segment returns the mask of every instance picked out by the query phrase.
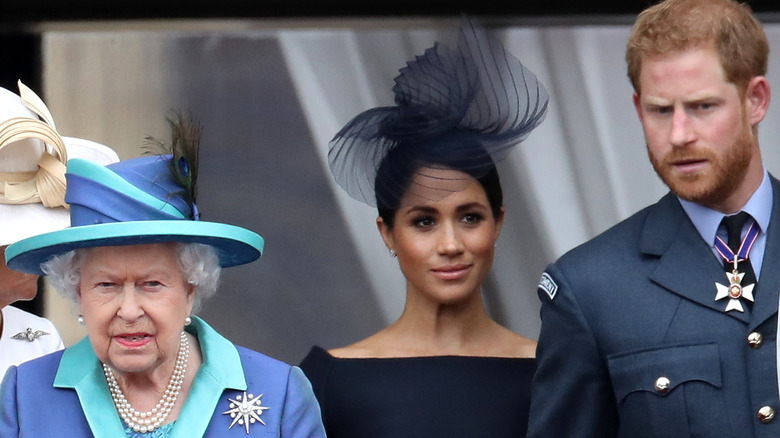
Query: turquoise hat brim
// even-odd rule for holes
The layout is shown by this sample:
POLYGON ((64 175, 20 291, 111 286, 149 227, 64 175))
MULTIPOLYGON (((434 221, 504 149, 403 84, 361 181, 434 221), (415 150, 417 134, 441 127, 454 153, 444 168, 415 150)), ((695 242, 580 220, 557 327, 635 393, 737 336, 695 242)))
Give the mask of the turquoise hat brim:
POLYGON ((217 251, 221 266, 228 267, 252 262, 261 256, 264 246, 264 240, 260 235, 241 227, 220 223, 184 220, 159 220, 155 221, 139 221, 119 222, 80 226, 38 235, 22 240, 7 247, 5 253, 7 266, 14 270, 41 275, 40 265, 56 255, 60 255, 79 248, 144 244, 169 242, 200 243, 213 246, 217 251))

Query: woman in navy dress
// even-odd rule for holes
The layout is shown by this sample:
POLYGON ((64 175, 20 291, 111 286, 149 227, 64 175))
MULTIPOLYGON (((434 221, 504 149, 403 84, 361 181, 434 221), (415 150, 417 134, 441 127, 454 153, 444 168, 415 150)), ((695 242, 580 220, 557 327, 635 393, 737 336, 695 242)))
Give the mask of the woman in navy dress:
POLYGON ((395 80, 396 106, 370 109, 354 118, 332 140, 329 155, 330 168, 337 182, 352 196, 379 209, 376 224, 384 242, 406 278, 406 299, 403 314, 392 325, 352 345, 328 350, 315 346, 301 364, 319 400, 329 438, 434 437, 525 437, 532 375, 535 369, 535 342, 498 325, 487 313, 482 300, 481 286, 489 272, 504 218, 503 195, 495 164, 543 120, 549 99, 544 88, 524 66, 481 29, 464 18, 456 50, 439 43, 405 66, 395 80))

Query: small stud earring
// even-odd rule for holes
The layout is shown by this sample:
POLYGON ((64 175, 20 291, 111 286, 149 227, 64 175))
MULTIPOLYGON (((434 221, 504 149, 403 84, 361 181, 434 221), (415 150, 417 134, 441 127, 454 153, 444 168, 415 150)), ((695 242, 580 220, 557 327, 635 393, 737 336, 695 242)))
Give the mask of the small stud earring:
POLYGON ((78 324, 83 326, 84 325, 85 325, 84 317, 82 315, 78 315, 77 320, 78 324))
POLYGON ((185 317, 184 322, 185 326, 186 326, 190 325, 192 321, 190 316, 186 316, 188 317, 185 317))
POLYGON ((392 258, 396 258, 397 256, 396 252, 392 249, 389 249, 389 254, 390 254, 392 258))

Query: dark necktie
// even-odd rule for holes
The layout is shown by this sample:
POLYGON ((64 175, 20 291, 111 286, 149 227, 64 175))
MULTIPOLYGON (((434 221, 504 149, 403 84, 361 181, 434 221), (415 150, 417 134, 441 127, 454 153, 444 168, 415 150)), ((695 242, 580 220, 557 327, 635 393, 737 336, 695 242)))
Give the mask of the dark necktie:
MULTIPOLYGON (((724 217, 721 223, 723 224, 728 236, 728 246, 736 255, 739 251, 742 240, 741 233, 744 226, 747 221, 752 219, 748 213, 743 211, 735 215, 724 217)), ((738 263, 738 271, 745 274, 740 285, 744 286, 756 283, 756 277, 749 259, 746 256, 746 260, 742 261, 738 263)), ((733 263, 725 262, 724 267, 726 272, 733 272, 733 263)))

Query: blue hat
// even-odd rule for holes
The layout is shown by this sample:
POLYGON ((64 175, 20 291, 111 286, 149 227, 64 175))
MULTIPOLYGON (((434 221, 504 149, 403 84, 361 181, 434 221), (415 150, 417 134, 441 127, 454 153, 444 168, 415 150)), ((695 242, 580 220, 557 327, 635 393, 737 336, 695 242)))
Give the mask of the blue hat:
POLYGON ((172 155, 142 157, 118 162, 104 167, 86 160, 70 159, 67 165, 67 185, 66 202, 70 205, 71 227, 65 229, 30 237, 9 246, 5 251, 7 264, 11 269, 42 275, 40 265, 52 257, 79 248, 173 242, 208 244, 215 248, 222 267, 236 266, 256 260, 262 253, 264 242, 261 236, 244 228, 220 223, 199 221, 196 204, 187 201, 185 188, 173 178, 171 170, 172 155))

